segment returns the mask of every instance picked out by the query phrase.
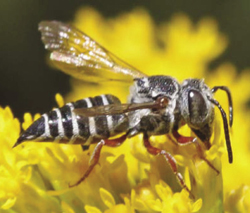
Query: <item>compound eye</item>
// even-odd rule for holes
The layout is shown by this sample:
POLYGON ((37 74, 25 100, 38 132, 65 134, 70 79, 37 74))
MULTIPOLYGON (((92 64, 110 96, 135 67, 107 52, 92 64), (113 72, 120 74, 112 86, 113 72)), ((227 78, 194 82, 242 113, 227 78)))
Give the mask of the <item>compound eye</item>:
POLYGON ((194 90, 190 90, 188 93, 188 102, 189 114, 190 122, 194 125, 198 125, 204 121, 208 112, 207 106, 203 96, 202 95, 199 91, 194 90))

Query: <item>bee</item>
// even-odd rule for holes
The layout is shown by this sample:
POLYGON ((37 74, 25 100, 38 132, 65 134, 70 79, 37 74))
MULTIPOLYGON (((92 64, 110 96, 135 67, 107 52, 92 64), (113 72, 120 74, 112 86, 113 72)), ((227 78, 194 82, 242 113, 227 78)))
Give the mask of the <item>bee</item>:
MULTIPOLYGON (((25 141, 56 142, 70 144, 80 144, 86 150, 90 144, 96 144, 88 169, 80 179, 70 187, 78 185, 85 180, 98 162, 102 146, 116 147, 121 145, 125 140, 139 134, 143 134, 143 143, 149 153, 153 155, 162 155, 167 161, 181 186, 192 195, 182 176, 178 171, 175 159, 169 152, 152 146, 149 140, 151 136, 160 135, 172 135, 176 143, 183 145, 193 143, 197 144, 197 150, 200 154, 199 139, 208 150, 211 146, 210 141, 212 133, 212 126, 214 118, 214 110, 215 106, 219 109, 223 120, 225 139, 227 147, 229 163, 233 163, 233 158, 229 133, 229 126, 232 127, 233 121, 233 106, 230 90, 225 86, 216 86, 211 89, 200 79, 191 78, 179 83, 174 77, 163 75, 148 76, 121 60, 84 33, 72 26, 56 21, 44 21, 39 24, 39 28, 45 48, 51 51, 50 58, 59 69, 73 77, 87 81, 100 83, 109 81, 122 82, 131 82, 130 92, 127 103, 121 103, 118 97, 111 94, 106 94, 86 98, 70 103, 44 114, 22 133, 13 147, 25 141), (218 101, 214 99, 214 93, 219 90, 226 92, 229 104, 229 123, 225 112, 218 101), (178 133, 179 128, 185 124, 188 125, 196 137, 185 137, 178 133)), ((220 172, 201 154, 201 158, 206 161, 208 165, 218 173, 220 172)))

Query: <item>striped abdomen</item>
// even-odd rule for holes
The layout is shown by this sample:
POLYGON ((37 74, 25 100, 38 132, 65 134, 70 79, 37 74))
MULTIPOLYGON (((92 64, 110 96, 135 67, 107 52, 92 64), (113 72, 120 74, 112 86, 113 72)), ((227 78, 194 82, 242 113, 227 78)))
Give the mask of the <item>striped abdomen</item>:
POLYGON ((16 146, 24 141, 30 141, 53 142, 79 144, 89 145, 91 143, 97 142, 101 139, 106 139, 120 133, 127 131, 128 126, 127 115, 104 115, 93 117, 85 117, 76 115, 73 110, 77 108, 90 108, 95 106, 99 106, 120 103, 120 100, 116 97, 112 95, 102 95, 91 98, 86 98, 75 102, 69 103, 60 108, 56 108, 48 113, 44 114, 29 127, 19 138, 14 146, 16 146))

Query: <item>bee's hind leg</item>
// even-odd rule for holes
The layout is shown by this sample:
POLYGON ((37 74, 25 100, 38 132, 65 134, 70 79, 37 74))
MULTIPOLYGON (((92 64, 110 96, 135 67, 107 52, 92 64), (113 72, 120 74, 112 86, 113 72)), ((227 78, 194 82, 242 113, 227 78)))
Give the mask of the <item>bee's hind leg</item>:
POLYGON ((112 147, 116 147, 121 145, 125 140, 127 136, 128 135, 124 135, 120 137, 115 139, 109 140, 102 140, 99 142, 97 144, 92 154, 89 162, 89 166, 87 170, 84 174, 75 184, 71 185, 69 183, 69 187, 74 187, 78 185, 83 181, 86 179, 93 169, 98 162, 100 157, 101 150, 104 145, 112 147))

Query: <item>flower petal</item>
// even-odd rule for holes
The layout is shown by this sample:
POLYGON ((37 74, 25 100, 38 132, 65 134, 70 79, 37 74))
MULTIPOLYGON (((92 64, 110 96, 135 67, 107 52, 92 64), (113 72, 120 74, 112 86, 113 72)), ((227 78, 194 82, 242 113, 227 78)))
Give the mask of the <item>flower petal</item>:
POLYGON ((111 207, 115 205, 115 201, 111 193, 104 189, 105 188, 100 188, 100 190, 99 190, 101 198, 104 203, 108 208, 113 208, 111 207))

